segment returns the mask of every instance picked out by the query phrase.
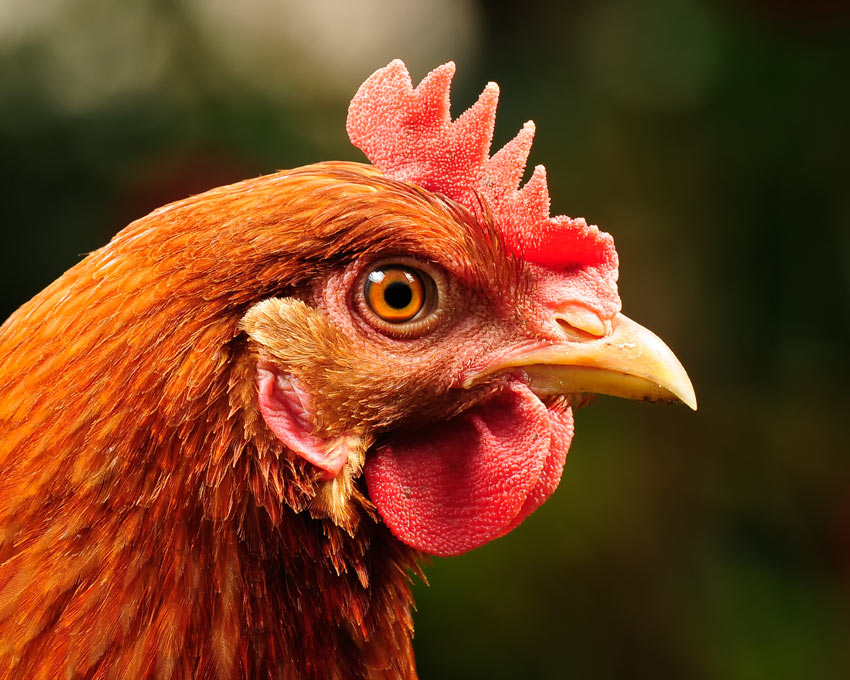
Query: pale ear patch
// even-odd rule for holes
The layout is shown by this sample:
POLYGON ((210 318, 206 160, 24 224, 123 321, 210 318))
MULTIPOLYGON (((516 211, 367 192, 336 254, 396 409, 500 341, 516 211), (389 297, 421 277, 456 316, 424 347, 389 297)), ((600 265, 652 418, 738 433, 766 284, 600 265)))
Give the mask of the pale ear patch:
POLYGON ((277 439, 295 454, 321 471, 321 478, 309 507, 312 516, 330 519, 349 533, 354 532, 359 516, 350 502, 355 499, 361 508, 372 506, 357 488, 356 482, 362 471, 366 451, 372 442, 371 435, 362 431, 323 436, 321 429, 322 420, 317 413, 313 391, 308 383, 298 377, 298 367, 304 367, 306 353, 311 352, 307 362, 314 362, 317 345, 323 341, 339 346, 333 327, 322 314, 295 298, 269 298, 254 305, 243 318, 239 326, 258 346, 254 380, 258 410, 263 420, 277 439))
POLYGON ((259 410, 267 425, 278 439, 291 450, 302 458, 323 471, 323 480, 328 481, 336 478, 348 462, 352 438, 347 436, 324 438, 313 433, 315 425, 312 398, 306 385, 295 376, 277 371, 270 362, 261 361, 257 363, 256 376, 259 410))

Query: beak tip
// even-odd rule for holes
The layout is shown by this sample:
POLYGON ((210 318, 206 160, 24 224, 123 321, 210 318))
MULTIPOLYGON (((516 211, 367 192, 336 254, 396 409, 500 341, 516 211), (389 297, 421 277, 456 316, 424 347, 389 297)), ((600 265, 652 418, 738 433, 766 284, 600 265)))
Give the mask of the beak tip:
POLYGON ((695 391, 683 368, 682 373, 685 379, 684 384, 680 384, 679 389, 672 393, 682 403, 690 408, 691 410, 696 412, 698 409, 698 405, 695 391))
POLYGON ((675 369, 672 371, 673 375, 667 384, 659 385, 659 388, 665 389, 676 399, 683 404, 687 406, 693 411, 698 411, 698 406, 696 394, 690 379, 685 370, 675 358, 675 369))

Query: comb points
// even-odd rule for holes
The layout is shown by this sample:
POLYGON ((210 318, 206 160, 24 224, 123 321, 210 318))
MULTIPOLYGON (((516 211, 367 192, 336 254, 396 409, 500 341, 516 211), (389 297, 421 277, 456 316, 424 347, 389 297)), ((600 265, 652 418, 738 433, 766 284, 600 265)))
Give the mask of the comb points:
POLYGON ((455 66, 453 62, 448 62, 430 72, 417 87, 414 93, 421 112, 428 111, 432 113, 432 119, 434 123, 448 124, 451 120, 450 107, 450 87, 455 71, 455 66))
POLYGON ((499 150, 487 163, 484 178, 485 183, 491 185, 501 185, 512 190, 518 189, 526 168, 526 164, 532 145, 535 132, 535 126, 533 121, 527 121, 514 138, 499 150))
POLYGON ((451 61, 433 69, 414 90, 408 70, 400 60, 393 60, 389 65, 377 71, 361 85, 350 105, 347 126, 351 142, 363 151, 372 163, 388 177, 413 183, 452 198, 481 219, 483 211, 480 199, 484 200, 507 246, 527 260, 553 268, 584 266, 599 269, 616 295, 617 257, 611 236, 582 220, 549 215, 550 202, 545 167, 537 165, 528 182, 520 188, 535 133, 534 122, 528 121, 515 137, 491 157, 490 153, 500 88, 489 82, 473 105, 452 122, 450 108, 450 88, 456 65, 451 61))

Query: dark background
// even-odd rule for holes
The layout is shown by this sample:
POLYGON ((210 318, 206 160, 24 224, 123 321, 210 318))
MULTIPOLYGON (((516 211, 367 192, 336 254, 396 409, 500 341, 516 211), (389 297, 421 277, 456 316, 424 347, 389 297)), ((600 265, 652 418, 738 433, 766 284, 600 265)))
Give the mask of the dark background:
POLYGON ((437 64, 456 59, 455 114, 471 104, 488 79, 503 88, 495 144, 505 143, 529 117, 539 126, 531 162, 547 164, 554 212, 585 216, 616 236, 620 259, 624 312, 660 333, 687 366, 700 400, 700 412, 604 399, 578 414, 577 433, 559 492, 516 532, 464 557, 434 561, 427 571, 431 586, 417 585, 416 645, 422 678, 850 678, 850 444, 848 438, 850 307, 850 9, 830 2, 700 2, 688 0, 505 3, 275 0, 154 2, 147 0, 6 0, 0 3, 0 223, 3 237, 1 310, 3 317, 130 221, 163 203, 229 181, 318 160, 363 158, 346 140, 346 104, 362 80, 393 57, 405 58, 416 81, 437 64))

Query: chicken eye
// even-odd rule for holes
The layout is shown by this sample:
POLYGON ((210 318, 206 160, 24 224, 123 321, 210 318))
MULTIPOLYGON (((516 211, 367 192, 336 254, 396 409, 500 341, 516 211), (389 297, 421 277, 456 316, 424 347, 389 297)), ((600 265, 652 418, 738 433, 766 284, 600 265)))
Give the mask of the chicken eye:
POLYGON ((400 324, 413 320, 425 308, 428 297, 424 278, 426 275, 411 268, 396 265, 379 267, 368 274, 365 285, 365 299, 371 311, 382 320, 389 323, 400 324))

